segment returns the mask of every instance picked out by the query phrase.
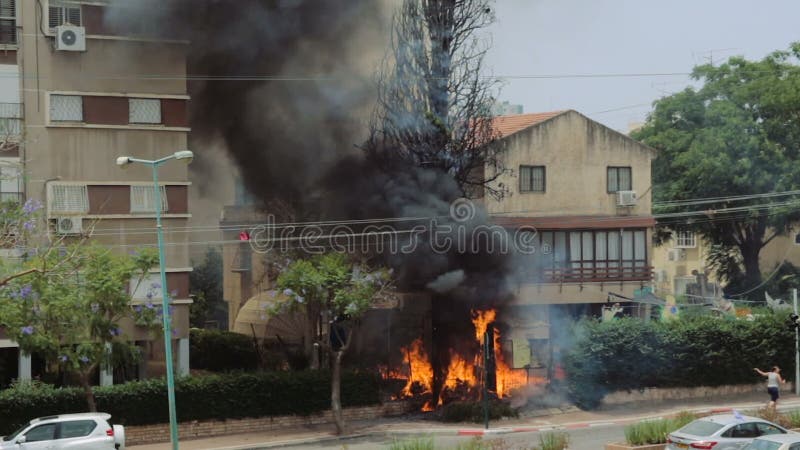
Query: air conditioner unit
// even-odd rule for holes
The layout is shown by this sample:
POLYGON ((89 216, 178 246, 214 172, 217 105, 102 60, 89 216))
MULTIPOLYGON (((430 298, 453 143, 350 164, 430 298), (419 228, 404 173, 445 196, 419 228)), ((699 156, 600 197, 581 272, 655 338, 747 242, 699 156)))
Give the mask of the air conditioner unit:
POLYGON ((636 205, 636 191, 617 191, 617 206, 632 206, 636 205))
POLYGON ((58 234, 65 235, 69 235, 80 234, 83 232, 82 225, 82 217, 60 217, 56 219, 56 230, 58 234))
POLYGON ((86 33, 84 27, 69 25, 64 25, 56 27, 55 40, 55 49, 59 51, 86 51, 86 33))
POLYGON ((677 248, 673 248, 668 250, 668 260, 671 261, 682 261, 686 259, 686 253, 684 249, 677 248))

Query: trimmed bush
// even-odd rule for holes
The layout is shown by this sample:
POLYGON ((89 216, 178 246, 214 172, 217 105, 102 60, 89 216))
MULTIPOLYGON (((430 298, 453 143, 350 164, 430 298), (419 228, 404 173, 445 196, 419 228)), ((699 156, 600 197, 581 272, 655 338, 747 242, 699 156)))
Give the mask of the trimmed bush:
POLYGON ((198 329, 190 329, 190 360, 191 368, 216 372, 243 371, 253 370, 259 367, 259 355, 252 337, 242 334, 226 331, 198 329))
MULTIPOLYGON (((330 409, 330 374, 326 372, 308 371, 217 375, 183 378, 176 381, 176 398, 178 421, 291 415, 306 415, 330 409)), ((55 388, 46 385, 25 383, 0 393, 0 435, 8 434, 32 418, 50 415, 86 411, 86 400, 80 388, 55 388)), ((114 423, 126 425, 143 425, 169 422, 166 383, 162 378, 95 388, 98 411, 110 413, 114 423)), ((366 406, 380 403, 379 379, 377 375, 361 373, 345 373, 342 377, 342 406, 366 406)))
POLYGON ((794 336, 785 323, 788 314, 778 314, 767 311, 758 311, 758 317, 751 321, 701 316, 661 322, 646 322, 636 319, 624 319, 602 322, 591 319, 580 321, 575 329, 576 341, 564 358, 569 394, 578 406, 588 409, 598 406, 606 394, 613 391, 642 389, 650 387, 685 387, 729 385, 755 383, 762 380, 751 368, 756 367, 766 368, 775 365, 791 368, 794 348, 794 336))

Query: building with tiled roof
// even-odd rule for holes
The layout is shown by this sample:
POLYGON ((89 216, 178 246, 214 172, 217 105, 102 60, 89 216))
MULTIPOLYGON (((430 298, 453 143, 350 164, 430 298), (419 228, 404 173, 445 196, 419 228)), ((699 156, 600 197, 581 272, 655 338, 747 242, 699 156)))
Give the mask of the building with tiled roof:
POLYGON ((525 275, 518 286, 510 325, 516 364, 538 364, 516 355, 548 354, 559 339, 559 318, 587 315, 599 316, 610 297, 622 302, 625 314, 644 315, 650 311, 624 302, 652 284, 652 234, 655 221, 651 213, 651 162, 657 154, 654 150, 573 110, 558 111, 502 116, 493 119, 495 131, 503 146, 502 161, 508 172, 495 180, 495 188, 504 187, 509 193, 502 201, 486 195, 483 201, 495 224, 511 231, 516 245, 524 241, 527 254, 519 254, 514 261, 525 275))

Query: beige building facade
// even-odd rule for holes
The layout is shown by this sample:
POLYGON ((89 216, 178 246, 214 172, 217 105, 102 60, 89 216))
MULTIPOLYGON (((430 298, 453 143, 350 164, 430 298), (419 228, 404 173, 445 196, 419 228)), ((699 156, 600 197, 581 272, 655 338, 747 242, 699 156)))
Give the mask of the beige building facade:
POLYGON ((586 315, 599 315, 610 300, 627 306, 626 299, 632 299, 652 284, 652 234, 655 221, 651 214, 651 162, 656 156, 656 151, 573 110, 503 116, 494 119, 503 147, 503 166, 512 172, 494 181, 508 188, 509 195, 500 201, 488 196, 483 200, 493 222, 515 233, 527 234, 526 246, 534 249, 519 257, 517 266, 524 275, 505 319, 511 331, 509 348, 513 349, 514 367, 550 367, 564 335, 559 333, 561 320, 586 315))
MULTIPOLYGON (((114 163, 118 155, 153 160, 187 149, 189 98, 185 79, 187 43, 123 34, 110 28, 106 22, 108 2, 43 0, 39 2, 0 0, 0 41, 0 70, 17 75, 13 84, 4 82, 0 123, 13 128, 14 148, 2 155, 3 162, 14 166, 20 182, 2 185, 3 196, 18 195, 20 199, 36 199, 43 203, 51 235, 70 241, 85 235, 117 252, 131 252, 143 246, 156 246, 155 209, 152 168, 132 163, 125 171, 114 163)), ((188 167, 179 161, 165 163, 158 172, 162 195, 161 209, 165 233, 167 286, 172 298, 176 365, 180 373, 188 373, 189 283, 190 266, 186 227, 190 217, 188 167)), ((148 277, 147 286, 132 293, 137 302, 146 303, 148 289, 156 300, 162 295, 157 267, 148 277)), ((153 339, 130 323, 125 326, 125 334, 137 342, 153 339)), ((30 360, 20 359, 20 378, 30 377, 30 360)), ((138 376, 158 375, 159 369, 142 367, 138 376)), ((102 384, 113 383, 110 372, 101 375, 102 384)), ((15 346, 0 336, 0 346, 15 346)))

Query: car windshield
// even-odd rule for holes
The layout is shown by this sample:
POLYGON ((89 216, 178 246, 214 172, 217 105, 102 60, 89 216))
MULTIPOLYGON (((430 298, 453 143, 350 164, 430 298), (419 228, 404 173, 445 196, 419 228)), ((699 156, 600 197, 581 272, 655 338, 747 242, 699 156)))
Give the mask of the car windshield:
POLYGON ((677 431, 680 433, 688 434, 698 436, 709 436, 724 427, 722 425, 709 421, 699 420, 690 423, 677 431))
POLYGON ((745 449, 748 450, 778 450, 782 444, 779 443, 763 440, 756 439, 749 444, 745 449))
POLYGON ((30 425, 30 422, 23 424, 20 428, 19 428, 13 433, 7 436, 3 437, 3 441, 10 441, 14 439, 24 430, 30 425))

